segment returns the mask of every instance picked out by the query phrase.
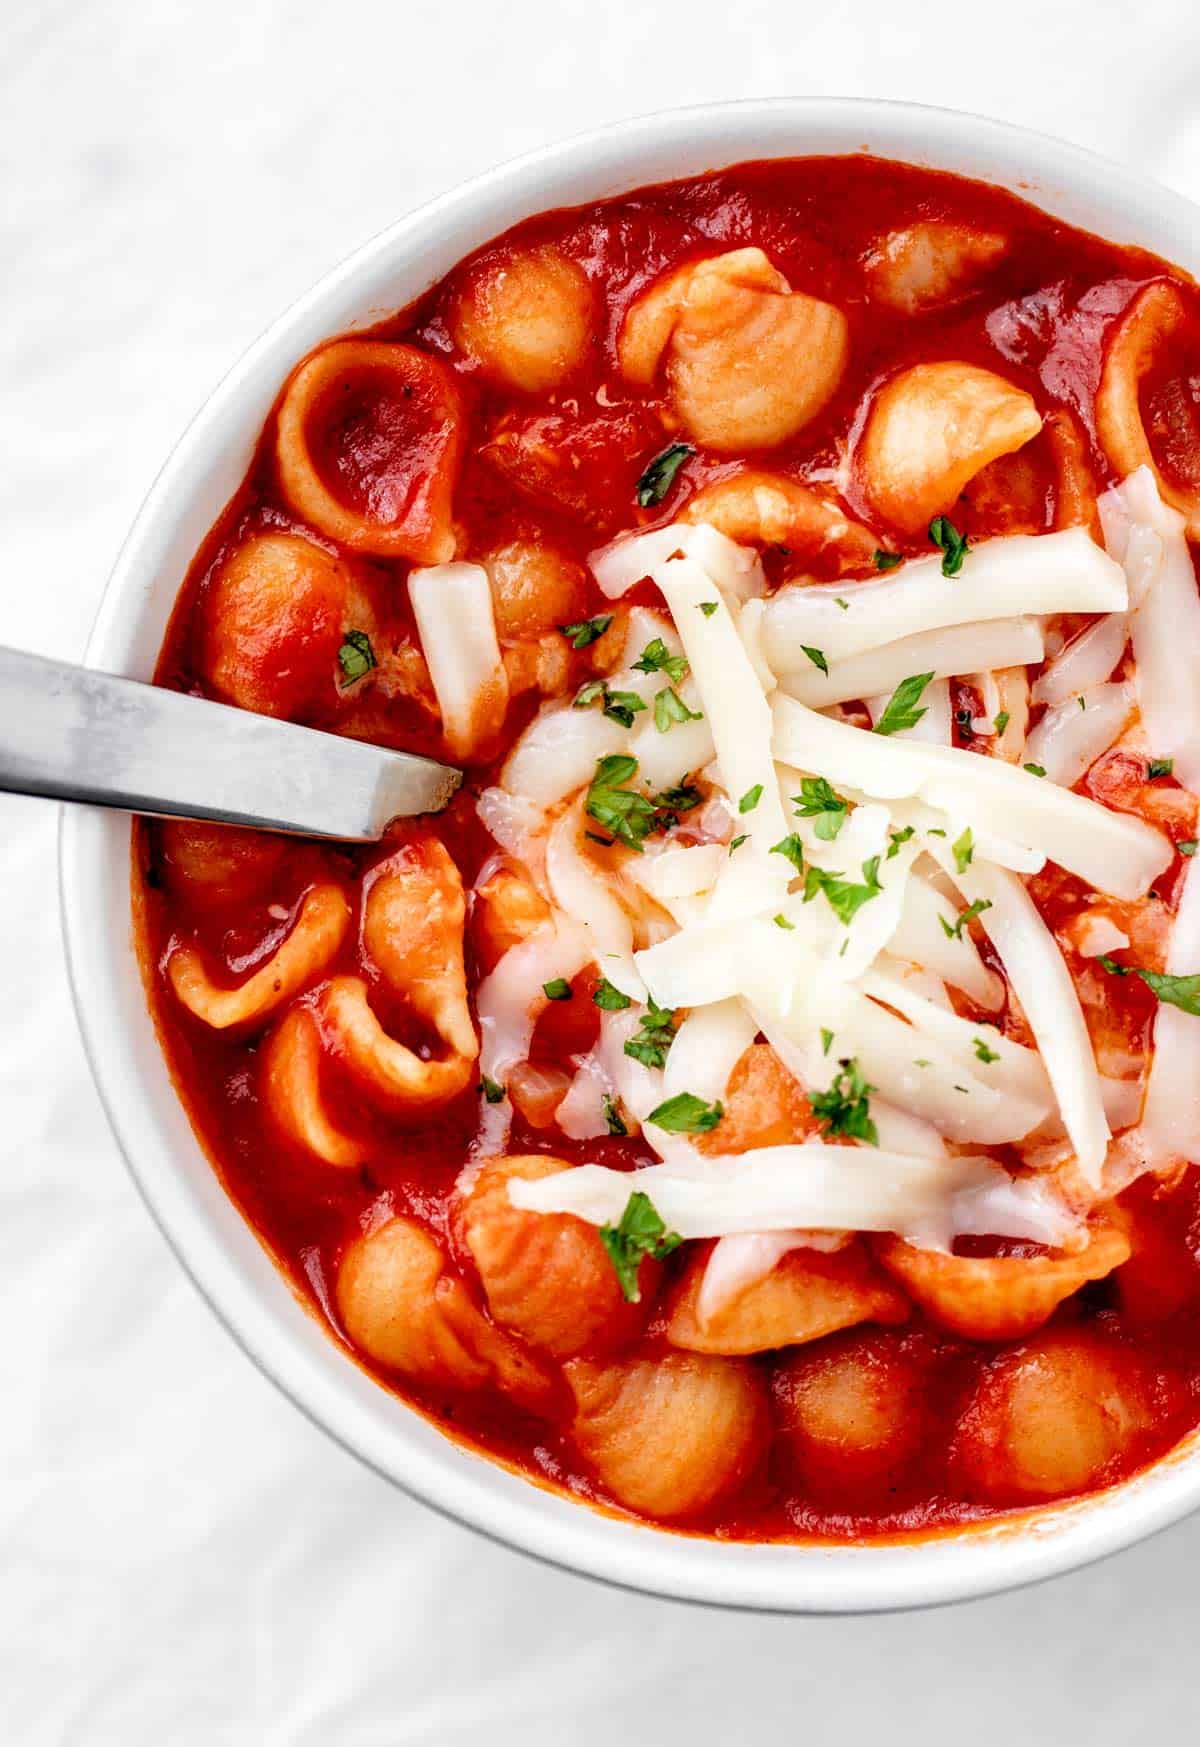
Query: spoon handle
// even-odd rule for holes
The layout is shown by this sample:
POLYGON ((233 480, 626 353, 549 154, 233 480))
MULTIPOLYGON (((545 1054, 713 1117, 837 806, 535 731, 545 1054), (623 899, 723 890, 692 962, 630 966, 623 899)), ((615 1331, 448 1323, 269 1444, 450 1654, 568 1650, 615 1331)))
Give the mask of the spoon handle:
POLYGON ((94 804, 159 816, 180 816, 348 841, 377 840, 393 818, 440 811, 460 785, 462 773, 427 758, 388 750, 175 691, 0 647, 0 790, 94 804))

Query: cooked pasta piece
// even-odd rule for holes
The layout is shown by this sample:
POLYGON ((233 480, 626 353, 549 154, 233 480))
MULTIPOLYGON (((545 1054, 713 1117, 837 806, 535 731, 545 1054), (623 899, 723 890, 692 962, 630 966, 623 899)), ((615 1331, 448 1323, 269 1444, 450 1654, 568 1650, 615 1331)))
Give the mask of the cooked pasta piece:
POLYGON ((422 1112, 451 1098, 470 1084, 479 1049, 467 999, 463 944, 465 900, 457 868, 440 842, 427 838, 403 846, 373 871, 364 901, 362 944, 383 980, 388 997, 400 1001, 411 1018, 431 1028, 444 1051, 439 1059, 427 1058, 389 1035, 369 1002, 367 984, 359 977, 338 976, 327 986, 321 1001, 322 1030, 330 1044, 360 1081, 393 1113, 422 1112))
POLYGON ((702 1253, 691 1259, 669 1305, 665 1336, 673 1345, 693 1351, 732 1355, 749 1354, 803 1344, 862 1322, 899 1323, 908 1318, 908 1300, 878 1271, 861 1241, 855 1240, 829 1254, 809 1247, 786 1254, 765 1278, 756 1282, 708 1317, 702 1316, 701 1289, 709 1255, 702 1253))
POLYGON ((552 1369, 487 1320, 471 1298, 435 1239, 412 1219, 396 1217, 359 1238, 344 1253, 337 1272, 335 1301, 349 1339, 374 1361, 427 1387, 473 1391, 491 1383, 533 1414, 550 1414, 556 1403, 556 1381, 552 1369))
POLYGON ((1124 477, 1147 465, 1153 472, 1162 498, 1186 517, 1188 535, 1200 539, 1200 488, 1164 470, 1156 459, 1146 427, 1141 402, 1142 383, 1163 350, 1191 318, 1181 288, 1170 280, 1154 280, 1137 292, 1109 337, 1095 406, 1099 440, 1118 477, 1124 477))
POLYGON ((798 1081, 769 1046, 755 1043, 747 1048, 733 1069, 724 1100, 724 1115, 719 1128, 696 1138, 697 1149, 713 1156, 743 1153, 759 1147, 793 1144, 818 1131, 818 1122, 798 1081))
POLYGON ((835 1336, 786 1357, 775 1369, 772 1385, 780 1449, 786 1463, 801 1474, 806 1492, 819 1498, 852 1499, 895 1493, 931 1432, 933 1416, 927 1396, 932 1356, 906 1338, 876 1329, 835 1336))
POLYGON ((349 927, 350 909, 340 885, 322 884, 312 887, 305 896, 292 927, 264 964, 241 984, 230 989, 213 980, 197 947, 179 944, 169 955, 166 970, 176 995, 187 1009, 209 1026, 220 1030, 262 1022, 323 973, 338 951, 349 927))
POLYGON ((571 678, 571 647, 559 627, 583 619, 587 584, 582 567, 545 541, 514 539, 483 554, 480 560, 488 574, 509 692, 513 697, 532 689, 548 697, 563 693, 571 678))
POLYGON ((956 1428, 951 1447, 951 1467, 956 1480, 972 1497, 988 1503, 1019 1504, 1057 1497, 1096 1485, 1118 1460, 1128 1460, 1152 1428, 1156 1408, 1154 1382, 1143 1363, 1124 1347, 1099 1333, 1080 1328, 1053 1329, 992 1361, 983 1374, 956 1428))
POLYGON ((170 884, 186 895, 189 901, 205 908, 243 903, 255 899, 269 887, 285 853, 285 840, 267 833, 201 821, 163 820, 159 826, 159 841, 170 884))
POLYGON ((970 1339, 1003 1341, 1020 1338, 1043 1326, 1061 1303, 1089 1281, 1103 1278, 1126 1261, 1131 1251, 1127 1237, 1113 1224, 1098 1221, 1088 1230, 1086 1246, 1072 1252, 1026 1256, 971 1257, 917 1248, 899 1238, 885 1235, 872 1240, 879 1262, 899 1281, 911 1298, 938 1324, 970 1339))
POLYGON ((476 944, 485 969, 491 970, 504 954, 536 933, 550 918, 550 907, 530 880, 510 866, 500 866, 474 890, 472 920, 476 944))
POLYGON ((219 563, 203 598, 201 613, 200 666, 205 681, 218 699, 260 713, 306 720, 337 704, 338 664, 349 584, 349 566, 313 541, 298 534, 272 532, 255 535, 235 546, 219 563))
POLYGON ((604 1363, 581 1359, 569 1361, 564 1369, 577 1406, 572 1429, 578 1447, 595 1469, 604 1487, 623 1505, 663 1521, 690 1517, 739 1491, 764 1452, 768 1414, 766 1392, 757 1372, 745 1361, 677 1352, 604 1363))
POLYGON ((427 353, 404 344, 343 339, 318 349, 291 378, 278 412, 276 453, 281 487, 290 506, 321 533, 360 553, 427 564, 447 563, 456 553, 451 508, 464 437, 464 414, 459 391, 450 369, 427 353))
POLYGON ((294 1005, 281 1019, 266 1042, 262 1057, 264 1096, 276 1125, 289 1140, 318 1160, 340 1169, 354 1169, 368 1157, 368 1148, 344 1131, 330 1115, 320 1088, 321 1050, 320 1027, 312 1011, 305 1005, 294 1005))
POLYGON ((868 294, 904 315, 911 316, 951 302, 968 294, 985 274, 1005 254, 1009 241, 1004 235, 952 221, 924 220, 889 233, 875 247, 865 262, 868 294))
POLYGON ((590 343, 593 317, 593 295, 586 275, 576 263, 549 245, 491 251, 470 269, 452 304, 449 325, 456 344, 492 381, 533 395, 557 388, 579 367, 590 343))
POLYGON ((488 574, 493 597, 496 628, 501 641, 505 644, 556 632, 560 647, 566 647, 558 628, 582 618, 586 594, 586 578, 582 566, 545 540, 513 539, 484 553, 479 560, 488 574))
POLYGON ((848 325, 840 309, 792 290, 761 249, 746 248, 686 265, 654 283, 628 310, 618 337, 618 360, 627 381, 649 388, 663 367, 675 409, 686 431, 699 442, 718 451, 775 447, 797 433, 821 411, 838 387, 848 355, 848 325))
POLYGON ((861 488, 878 513, 907 535, 923 534, 935 516, 949 512, 965 486, 984 466, 1037 437, 1042 422, 1032 397, 993 372, 961 361, 914 364, 888 380, 875 396, 854 459, 861 488))
POLYGON ((363 943, 371 959, 393 991, 403 994, 413 1014, 428 1023, 451 1049, 470 1058, 478 1051, 467 1001, 463 946, 465 902, 459 871, 441 842, 429 837, 406 845, 374 869, 364 903, 363 943))
POLYGON ((819 567, 835 575, 869 568, 880 543, 872 531, 850 517, 834 500, 789 477, 755 469, 745 469, 703 488, 687 504, 680 519, 689 524, 706 524, 739 544, 784 549, 797 567, 819 567))
POLYGON ((465 1243, 477 1268, 492 1317, 558 1359, 612 1352, 630 1343, 640 1331, 653 1298, 659 1265, 644 1256, 639 1269, 640 1302, 625 1300, 618 1278, 595 1227, 570 1216, 544 1217, 515 1208, 509 1199, 506 1186, 513 1176, 531 1180, 570 1168, 565 1161, 546 1155, 523 1155, 489 1161, 476 1179, 464 1204, 461 1217, 465 1243))

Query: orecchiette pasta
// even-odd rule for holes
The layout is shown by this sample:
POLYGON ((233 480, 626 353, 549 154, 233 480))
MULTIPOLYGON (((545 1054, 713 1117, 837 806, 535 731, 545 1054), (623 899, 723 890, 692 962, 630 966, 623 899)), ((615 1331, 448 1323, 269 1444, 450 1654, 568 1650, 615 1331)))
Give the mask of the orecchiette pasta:
POLYGON ((167 974, 178 999, 197 1017, 216 1030, 262 1022, 322 973, 339 949, 349 927, 350 908, 340 887, 329 883, 314 886, 304 898, 292 927, 264 964, 237 987, 227 988, 212 979, 200 951, 192 945, 178 945, 167 960, 167 974))
POLYGON ((574 1359, 564 1369, 577 1406, 572 1433, 606 1489, 622 1504, 664 1520, 686 1518, 739 1490, 762 1453, 767 1420, 765 1391, 757 1373, 745 1361, 678 1352, 609 1362, 574 1359))
POLYGON ((912 365, 887 381, 874 398, 854 460, 862 490, 879 514, 906 534, 923 533, 933 518, 950 510, 969 480, 987 464, 1029 442, 1041 430, 1041 419, 1032 397, 992 371, 954 360, 912 365))
POLYGON ((348 1336, 355 1344, 377 1362, 429 1387, 471 1391, 492 1383, 528 1410, 542 1415, 554 1410, 557 1386, 553 1371, 502 1331, 494 1327, 470 1297, 436 1240, 413 1220, 397 1217, 357 1239, 342 1257, 336 1280, 336 1303, 348 1336))
POLYGON ((575 263, 554 248, 544 245, 491 253, 471 269, 454 303, 450 328, 459 347, 492 380, 528 393, 543 393, 557 387, 578 368, 590 343, 594 303, 587 276, 575 263))
POLYGON ((302 365, 288 385, 278 412, 277 457, 281 489, 292 508, 322 533, 356 552, 429 564, 448 562, 456 551, 450 511, 464 435, 461 397, 451 371, 430 355, 403 344, 346 339, 321 348, 302 365))
POLYGON ((908 1301, 874 1265, 864 1246, 856 1240, 831 1253, 804 1248, 785 1255, 766 1278, 753 1283, 707 1319, 701 1315, 700 1292, 708 1258, 702 1254, 690 1261, 669 1306, 666 1335, 673 1345, 693 1351, 723 1354, 748 1354, 805 1343, 862 1322, 898 1323, 908 1318, 908 1301))
POLYGON ((618 358, 626 380, 648 388, 663 367, 675 408, 686 431, 700 443, 722 451, 774 447, 794 435, 819 413, 836 390, 846 364, 849 329, 840 309, 795 292, 759 248, 747 248, 688 264, 655 283, 628 310, 618 340, 618 358))
POLYGON ((969 1338, 983 1340, 1014 1340, 1041 1327, 1061 1303, 1089 1281, 1101 1279, 1127 1259, 1131 1250, 1126 1236, 1112 1224, 1098 1223, 1091 1228, 1085 1248, 1061 1255, 990 1257, 967 1257, 916 1248, 890 1235, 875 1240, 876 1253, 883 1266, 902 1284, 907 1294, 939 1324, 969 1338))

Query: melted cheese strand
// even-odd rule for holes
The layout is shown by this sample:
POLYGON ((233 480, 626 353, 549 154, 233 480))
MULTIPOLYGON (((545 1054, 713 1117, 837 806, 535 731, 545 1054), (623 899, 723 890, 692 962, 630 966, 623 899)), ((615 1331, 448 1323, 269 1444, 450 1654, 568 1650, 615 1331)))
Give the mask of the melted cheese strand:
POLYGON ((987 541, 969 550, 959 576, 943 577, 940 556, 908 562, 892 574, 876 580, 851 584, 785 586, 768 602, 764 616, 764 655, 776 673, 788 673, 803 669, 805 645, 821 648, 830 666, 898 640, 947 627, 1030 614, 1125 611, 1127 586, 1120 567, 1096 546, 1084 529, 1077 528, 1040 536, 1010 536, 987 541))
POLYGON ((592 942, 593 954, 603 975, 634 1000, 645 1000, 645 988, 633 965, 633 929, 631 920, 607 882, 580 849, 580 835, 585 826, 581 801, 575 802, 551 829, 546 846, 546 875, 554 902, 565 915, 571 918, 592 942))
POLYGON ((1024 1010, 1050 1080, 1065 1127, 1074 1148, 1081 1172, 1089 1182, 1098 1187, 1110 1137, 1101 1085, 1079 999, 1060 950, 1027 891, 1016 876, 999 867, 973 863, 960 873, 947 858, 941 863, 968 903, 982 901, 990 906, 978 918, 999 955, 1010 984, 1024 1010))
POLYGON ((500 778, 504 789, 548 808, 572 794, 592 779, 599 759, 625 750, 628 731, 596 709, 576 710, 570 704, 544 706, 516 742, 503 767, 500 778))
POLYGON ((560 977, 570 981, 593 960, 593 945, 585 930, 561 913, 506 953, 479 985, 475 1000, 481 1035, 480 1074, 503 1085, 510 1069, 526 1059, 536 1022, 548 1002, 543 985, 560 977))
POLYGON ((1044 769, 1047 780, 1068 788, 1072 787, 1121 734, 1135 705, 1124 684, 1099 684, 1089 691, 1050 707, 1029 736, 1025 749, 1026 759, 1044 769))
POLYGON ((953 748, 922 745, 877 735, 808 710, 792 698, 777 694, 773 705, 776 755, 783 760, 884 800, 920 796, 985 833, 999 815, 1006 834, 1051 859, 1098 889, 1129 900, 1141 896, 1171 861, 1171 847, 1164 835, 1142 821, 1108 811, 1099 804, 1001 761, 953 748))
POLYGON ((473 747, 479 730, 504 710, 509 691, 496 633, 491 588, 486 570, 477 564, 452 563, 411 571, 407 584, 422 649, 440 711, 447 740, 461 753, 473 747))
POLYGON ((781 1012, 771 1005, 770 991, 764 988, 750 1006, 773 1050, 807 1088, 825 1088, 837 1070, 835 1056, 855 1056, 866 1079, 891 1103, 922 1118, 955 1142, 1000 1145, 1022 1139, 1044 1120, 1052 1106, 1049 1099, 1033 1100, 988 1086, 935 1036, 854 991, 842 990, 840 1008, 823 995, 818 1007, 781 1012), (822 1025, 835 1033, 829 1058, 821 1048, 818 1027, 822 1025))
POLYGON ((841 702, 891 693, 901 681, 913 674, 931 672, 936 680, 989 669, 1040 663, 1045 649, 1041 624, 1030 616, 954 626, 914 635, 830 664, 826 675, 806 656, 804 666, 780 676, 781 688, 813 709, 823 709, 841 702))
POLYGON ((1107 544, 1125 565, 1132 595, 1139 584, 1138 572, 1145 566, 1149 573, 1143 596, 1132 615, 1131 630, 1138 696, 1146 735, 1154 755, 1174 758, 1177 778, 1194 792, 1200 791, 1200 676, 1195 655, 1200 646, 1200 600, 1182 515, 1162 502, 1152 472, 1143 466, 1098 501, 1107 544))
POLYGON ((1031 701, 1049 705, 1058 704, 1086 692, 1108 680, 1121 660, 1129 635, 1128 614, 1114 613, 1099 619, 1073 640, 1036 680, 1031 690, 1031 701))
MULTIPOLYGON (((1200 1160, 1200 1018, 1161 1001, 1154 1016, 1154 1051, 1148 1083, 1142 1125, 1151 1148, 1163 1165, 1172 1159, 1200 1160)), ((1168 948, 1166 970, 1169 975, 1193 975, 1200 967, 1200 857, 1190 861, 1168 948)))
POLYGON ((908 881, 901 917, 888 947, 893 954, 923 967, 968 996, 987 1011, 998 1011, 1006 995, 1002 980, 985 966, 968 931, 947 935, 946 928, 953 929, 958 912, 955 907, 918 874, 908 881))
POLYGON ((871 1149, 813 1143, 763 1148, 738 1157, 692 1158, 626 1172, 589 1164, 536 1181, 512 1179, 508 1196, 517 1207, 548 1213, 569 1213, 597 1225, 618 1223, 632 1191, 647 1193, 665 1224, 685 1239, 714 1237, 743 1232, 822 1230, 894 1231, 926 1247, 947 1248, 960 1231, 980 1232, 1058 1245, 1071 1235, 1075 1225, 1065 1208, 1044 1185, 1034 1180, 1016 1181, 988 1159, 967 1157, 927 1158, 871 1149))
POLYGON ((670 1097, 682 1092, 691 1092, 710 1104, 724 1099, 731 1074, 744 1052, 754 1040, 758 1028, 740 1001, 731 999, 693 1010, 677 1029, 666 1060, 663 1081, 664 1096, 670 1097))
POLYGON ((654 567, 654 578, 669 606, 692 671, 712 735, 725 791, 736 805, 759 789, 759 801, 744 815, 744 828, 758 852, 764 855, 786 834, 787 828, 778 794, 771 748, 772 724, 770 710, 726 603, 715 592, 712 577, 691 558, 679 558, 654 567), (700 610, 716 604, 713 613, 700 610))

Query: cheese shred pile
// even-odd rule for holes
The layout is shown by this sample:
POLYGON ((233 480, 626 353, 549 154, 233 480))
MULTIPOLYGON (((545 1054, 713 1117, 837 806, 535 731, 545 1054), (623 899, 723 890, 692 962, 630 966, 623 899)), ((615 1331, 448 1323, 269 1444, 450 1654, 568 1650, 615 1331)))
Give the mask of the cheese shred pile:
MULTIPOLYGON (((790 1245, 855 1231, 890 1231, 932 1248, 971 1232, 1071 1247, 1090 1203, 1104 1195, 1114 1135, 1140 1124, 1144 1168, 1200 1152, 1200 1017, 1160 1006, 1148 1074, 1101 1074, 1070 967, 1025 884, 1050 861, 1117 906, 1137 904, 1172 863, 1174 846, 1152 825, 1086 797, 1071 786, 1115 743, 1138 733, 1188 787, 1200 781, 1200 695, 1194 655, 1200 611, 1181 524, 1142 469, 1101 502, 1106 550, 1081 529, 981 542, 950 577, 935 554, 862 582, 787 584, 768 597, 758 556, 707 527, 679 524, 621 538, 591 559, 596 580, 612 601, 648 576, 666 609, 628 608, 624 661, 592 693, 543 705, 479 804, 484 824, 547 900, 551 920, 503 957, 479 989, 484 1075, 501 1097, 486 1115, 476 1152, 502 1150, 507 1132, 505 1078, 524 1057, 548 987, 594 963, 613 995, 555 1119, 575 1140, 638 1130, 658 1160, 631 1175, 594 1164, 509 1187, 517 1206, 612 1225, 636 1187, 683 1238, 718 1238, 713 1283, 756 1233, 768 1266, 790 1245), (731 1072, 753 1041, 765 1040, 807 1095, 824 1129, 802 1142, 721 1156, 720 1125, 731 1072), (968 749, 951 743, 950 681, 961 677, 982 701, 968 749), (1043 714, 1026 742, 1003 699, 1031 666, 1043 714), (1089 614, 1091 625, 1064 648, 1056 619, 1089 614), (1131 642, 1136 677, 1116 680, 1131 642)), ((1174 977, 1200 970, 1200 889, 1192 862, 1167 964, 1174 977)))

